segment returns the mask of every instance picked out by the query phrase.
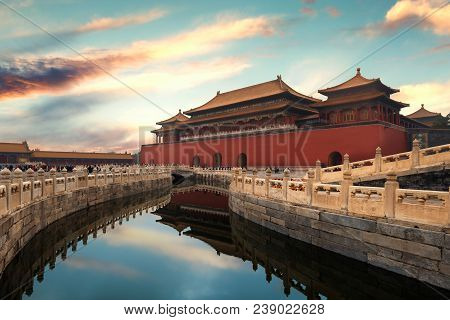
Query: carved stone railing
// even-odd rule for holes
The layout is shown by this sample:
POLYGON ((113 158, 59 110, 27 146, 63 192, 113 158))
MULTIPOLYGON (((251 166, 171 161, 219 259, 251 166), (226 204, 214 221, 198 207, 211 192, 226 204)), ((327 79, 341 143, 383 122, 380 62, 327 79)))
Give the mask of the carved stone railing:
POLYGON ((339 185, 335 184, 328 184, 316 181, 315 174, 312 170, 308 172, 308 176, 301 181, 291 178, 289 170, 284 170, 284 178, 280 180, 272 179, 270 169, 267 169, 265 179, 259 178, 254 175, 246 178, 246 172, 242 170, 234 170, 229 191, 249 194, 279 201, 283 201, 297 205, 304 205, 320 209, 324 209, 345 215, 353 215, 377 218, 386 218, 447 227, 450 222, 450 192, 399 189, 396 174, 392 171, 388 172, 384 187, 369 187, 353 186, 353 179, 351 171, 347 170, 344 174, 344 178, 339 185))
POLYGON ((79 189, 94 187, 100 187, 113 184, 124 184, 147 180, 162 179, 168 179, 170 175, 170 169, 164 167, 140 166, 132 167, 102 167, 99 172, 88 173, 86 168, 78 167, 69 173, 65 168, 58 173, 54 168, 47 172, 41 169, 36 172, 30 169, 23 173, 20 169, 16 169, 12 172, 6 168, 0 171, 0 218, 1 218, 31 203, 51 196, 63 194, 67 192, 72 192, 79 189))
POLYGON ((386 175, 390 171, 394 171, 398 174, 432 166, 450 163, 450 145, 445 145, 423 149, 419 149, 419 143, 416 139, 413 143, 413 151, 382 157, 381 149, 377 148, 374 158, 356 162, 349 162, 349 156, 345 154, 344 160, 342 165, 322 168, 319 160, 316 164, 316 181, 320 181, 324 183, 343 181, 343 171, 350 170, 354 179, 365 177, 386 175))

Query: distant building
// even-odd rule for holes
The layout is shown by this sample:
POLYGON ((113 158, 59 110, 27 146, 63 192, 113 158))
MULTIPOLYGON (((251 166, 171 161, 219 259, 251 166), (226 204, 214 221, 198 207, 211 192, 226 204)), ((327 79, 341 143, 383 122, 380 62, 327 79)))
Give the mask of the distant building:
POLYGON ((103 153, 81 152, 68 152, 50 151, 30 150, 26 141, 21 143, 0 143, 0 165, 11 164, 22 164, 36 163, 40 162, 50 166, 83 165, 115 164, 128 165, 135 163, 135 160, 131 154, 127 153, 103 153))
POLYGON ((31 155, 32 162, 42 162, 50 166, 80 165, 89 165, 112 164, 132 165, 135 162, 131 154, 127 153, 122 154, 114 153, 99 153, 77 152, 69 152, 47 151, 33 151, 31 155))
POLYGON ((0 142, 0 164, 21 164, 26 163, 30 161, 31 152, 26 141, 20 143, 4 143, 0 142))
POLYGON ((432 112, 426 109, 423 104, 422 104, 420 109, 413 113, 407 116, 409 118, 422 123, 426 125, 431 127, 448 125, 448 115, 447 118, 443 117, 440 113, 432 112))

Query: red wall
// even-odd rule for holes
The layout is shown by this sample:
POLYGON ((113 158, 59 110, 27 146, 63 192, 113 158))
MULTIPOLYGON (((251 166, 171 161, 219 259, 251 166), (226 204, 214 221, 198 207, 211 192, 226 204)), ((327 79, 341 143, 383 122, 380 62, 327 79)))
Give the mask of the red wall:
POLYGON ((228 197, 226 196, 207 191, 196 191, 192 192, 180 193, 175 193, 171 195, 171 203, 175 204, 186 205, 191 205, 203 208, 224 209, 228 209, 228 197))
POLYGON ((141 163, 151 163, 151 159, 156 164, 168 164, 172 163, 192 165, 194 155, 199 155, 202 166, 213 166, 213 156, 216 152, 220 152, 222 156, 222 166, 237 166, 237 161, 240 153, 245 153, 247 157, 247 166, 265 167, 270 166, 313 166, 318 158, 323 163, 328 163, 329 154, 336 151, 343 155, 348 152, 351 161, 356 161, 373 158, 377 147, 381 146, 383 156, 407 151, 407 139, 406 132, 400 128, 387 127, 381 124, 368 124, 370 125, 352 126, 323 129, 305 130, 283 133, 206 140, 200 141, 142 146, 141 163))

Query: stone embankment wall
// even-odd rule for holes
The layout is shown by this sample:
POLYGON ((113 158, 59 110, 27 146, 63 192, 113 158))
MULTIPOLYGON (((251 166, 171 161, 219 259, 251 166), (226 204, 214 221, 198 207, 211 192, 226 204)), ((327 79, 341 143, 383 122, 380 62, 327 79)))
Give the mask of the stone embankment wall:
POLYGON ((398 273, 443 288, 450 289, 450 235, 445 227, 431 226, 422 225, 385 218, 351 216, 330 212, 324 209, 291 204, 282 201, 244 193, 232 189, 229 198, 229 205, 231 210, 241 216, 253 222, 280 233, 288 236, 372 265, 398 273))
MULTIPOLYGON (((47 194, 43 192, 33 200, 21 204, 5 213, 0 218, 0 274, 15 256, 38 232, 54 222, 75 212, 103 202, 156 189, 171 188, 171 177, 169 172, 161 172, 155 173, 146 171, 145 174, 134 175, 132 179, 129 171, 125 174, 120 173, 118 181, 107 181, 106 175, 102 176, 95 174, 95 182, 91 186, 78 184, 72 191, 68 188, 59 192, 52 191, 47 194), (101 183, 99 178, 105 179, 101 183)), ((90 175, 84 175, 77 178, 89 181, 90 175)), ((25 182, 19 181, 18 186, 21 191, 25 182)), ((54 177, 53 180, 59 179, 54 177)))

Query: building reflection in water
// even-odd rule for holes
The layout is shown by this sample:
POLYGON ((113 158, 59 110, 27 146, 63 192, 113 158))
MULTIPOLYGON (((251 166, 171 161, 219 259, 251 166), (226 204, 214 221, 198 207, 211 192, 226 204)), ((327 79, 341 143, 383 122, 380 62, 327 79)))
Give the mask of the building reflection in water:
POLYGON ((226 188, 206 186, 185 186, 173 190, 171 197, 163 192, 125 198, 82 211, 56 222, 41 232, 28 244, 5 270, 0 279, 0 296, 9 299, 21 299, 24 293, 29 296, 33 294, 34 279, 41 283, 44 279, 44 270, 55 268, 58 255, 63 262, 71 252, 76 252, 79 243, 87 244, 89 237, 95 239, 99 232, 105 233, 130 219, 149 211, 160 217, 156 221, 177 231, 180 237, 188 237, 205 243, 219 255, 224 255, 251 262, 253 270, 263 269, 266 277, 260 280, 270 282, 275 278, 280 279, 284 289, 280 288, 287 297, 294 291, 309 299, 436 299, 448 296, 448 292, 425 285, 419 282, 327 251, 273 232, 229 212, 226 188))

